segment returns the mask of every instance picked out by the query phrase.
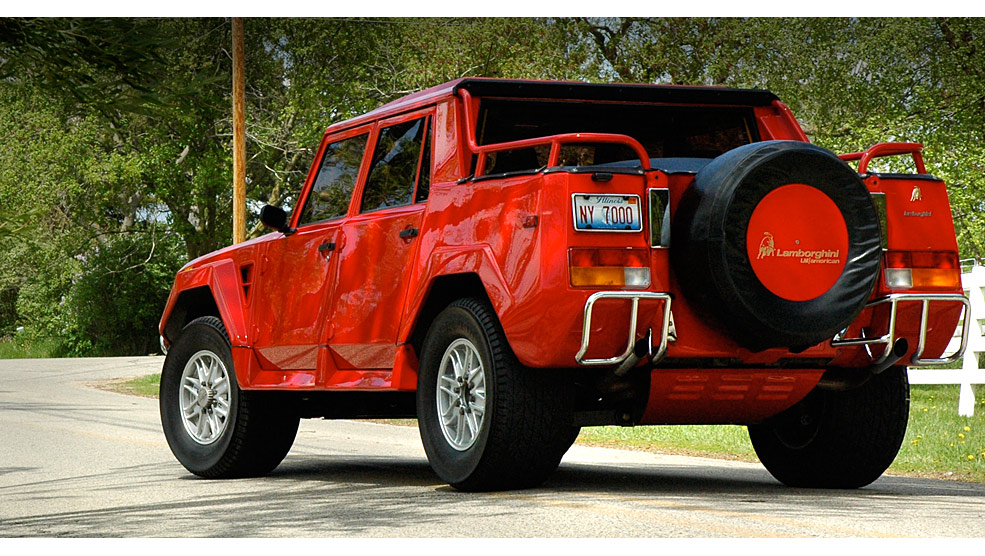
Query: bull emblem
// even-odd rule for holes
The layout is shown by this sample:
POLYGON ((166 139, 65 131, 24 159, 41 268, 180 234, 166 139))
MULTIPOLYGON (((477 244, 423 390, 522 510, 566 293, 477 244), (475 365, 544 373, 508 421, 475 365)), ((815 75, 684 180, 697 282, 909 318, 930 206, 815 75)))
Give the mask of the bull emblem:
POLYGON ((922 200, 922 194, 921 190, 918 185, 914 187, 911 193, 911 197, 910 201, 913 202, 917 201, 922 200))
POLYGON ((772 234, 769 232, 765 232, 759 247, 759 251, 757 259, 773 256, 775 249, 774 240, 772 234))

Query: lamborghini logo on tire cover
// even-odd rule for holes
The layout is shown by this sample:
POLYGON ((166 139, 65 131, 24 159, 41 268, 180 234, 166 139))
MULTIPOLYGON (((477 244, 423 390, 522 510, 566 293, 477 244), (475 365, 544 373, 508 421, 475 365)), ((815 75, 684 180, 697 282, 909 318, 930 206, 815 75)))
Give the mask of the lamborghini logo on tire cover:
POLYGON ((781 250, 776 250, 774 237, 771 232, 766 231, 760 243, 757 260, 773 257, 782 258, 798 258, 800 263, 805 264, 841 264, 840 249, 811 249, 807 250, 803 249, 781 250))
POLYGON ((759 248, 759 251, 757 259, 773 256, 775 251, 775 246, 773 237, 770 232, 765 232, 764 236, 761 241, 759 248))

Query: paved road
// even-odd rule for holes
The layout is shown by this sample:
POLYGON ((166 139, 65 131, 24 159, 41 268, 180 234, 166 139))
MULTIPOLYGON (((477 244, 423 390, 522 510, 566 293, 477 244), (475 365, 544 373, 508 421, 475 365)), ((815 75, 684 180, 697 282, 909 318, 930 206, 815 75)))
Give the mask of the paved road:
POLYGON ((285 461, 272 475, 261 479, 210 481, 192 477, 173 459, 161 431, 156 401, 107 392, 88 386, 95 381, 158 372, 162 358, 137 358, 0 361, 0 536, 107 536, 474 537, 816 537, 985 536, 985 485, 888 477, 858 491, 834 492, 784 488, 757 465, 575 446, 544 488, 511 493, 461 494, 440 483, 428 468, 416 429, 350 421, 303 421, 297 442, 285 461))

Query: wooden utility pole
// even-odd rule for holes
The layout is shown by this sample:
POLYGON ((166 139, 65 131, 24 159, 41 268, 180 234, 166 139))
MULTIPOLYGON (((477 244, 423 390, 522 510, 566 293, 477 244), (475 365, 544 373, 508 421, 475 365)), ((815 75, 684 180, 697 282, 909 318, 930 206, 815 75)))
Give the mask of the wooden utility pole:
POLYGON ((245 193, 246 158, 245 139, 245 98, 243 18, 232 18, 232 52, 233 66, 232 71, 233 93, 233 244, 245 241, 246 226, 245 221, 246 202, 245 193))

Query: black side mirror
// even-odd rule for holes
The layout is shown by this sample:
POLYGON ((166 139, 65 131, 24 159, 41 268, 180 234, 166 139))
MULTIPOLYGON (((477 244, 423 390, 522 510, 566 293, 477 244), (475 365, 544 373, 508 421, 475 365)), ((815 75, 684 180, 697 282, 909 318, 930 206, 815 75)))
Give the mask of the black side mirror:
POLYGON ((288 214, 281 208, 270 205, 266 205, 261 208, 260 216, 261 223, 270 228, 288 235, 292 234, 296 230, 288 226, 288 214))

